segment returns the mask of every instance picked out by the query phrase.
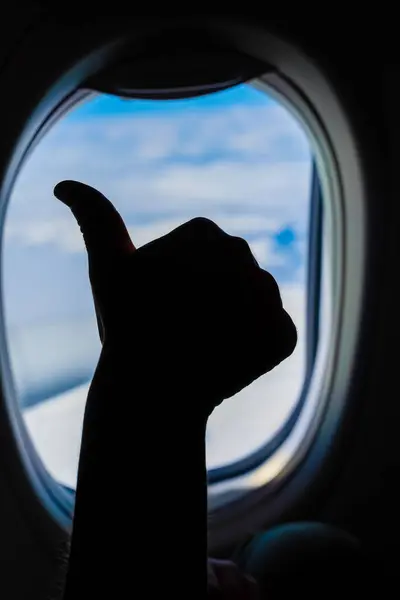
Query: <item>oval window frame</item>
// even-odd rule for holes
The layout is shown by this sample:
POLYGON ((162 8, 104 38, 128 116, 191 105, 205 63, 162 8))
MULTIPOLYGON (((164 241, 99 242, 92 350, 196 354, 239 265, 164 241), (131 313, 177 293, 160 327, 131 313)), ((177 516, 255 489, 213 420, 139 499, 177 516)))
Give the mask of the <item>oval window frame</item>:
MULTIPOLYGON (((256 491, 218 512, 217 527, 211 526, 211 544, 218 546, 234 535, 227 532, 229 526, 236 537, 257 526, 275 520, 297 501, 306 482, 316 477, 324 460, 328 457, 329 443, 339 424, 347 397, 349 371, 355 357, 361 314, 365 274, 365 195, 363 170, 352 129, 340 101, 322 70, 294 46, 256 25, 214 20, 212 26, 258 57, 264 54, 279 73, 273 85, 289 98, 293 92, 304 100, 320 130, 325 145, 321 148, 325 165, 329 165, 324 183, 332 202, 332 219, 335 223, 333 271, 336 277, 332 343, 322 359, 316 362, 316 368, 309 389, 319 397, 320 413, 302 444, 302 453, 296 452, 296 460, 289 461, 275 479, 274 494, 270 484, 263 483, 256 491), (357 237, 357 247, 351 254, 347 250, 350 219, 354 226, 351 234, 357 237), (329 127, 329 122, 336 122, 335 130, 329 127), (268 520, 265 514, 267 505, 269 514, 268 520), (351 205, 345 200, 352 197, 351 205)), ((78 81, 88 76, 112 56, 116 38, 120 40, 130 33, 120 24, 98 25, 82 33, 73 50, 69 46, 71 31, 67 28, 61 31, 47 27, 34 31, 3 71, 2 80, 14 92, 12 108, 15 119, 4 140, 4 153, 0 165, 2 222, 6 203, 15 175, 22 161, 44 131, 43 123, 49 123, 66 99, 70 99, 78 81), (30 82, 37 91, 30 100, 23 91, 30 82), (16 85, 14 74, 17 67, 24 76, 16 85), (42 62, 48 66, 41 72, 34 67, 42 62), (53 56, 48 56, 48 47, 54 47, 53 56)), ((64 509, 66 498, 47 485, 46 477, 32 461, 32 446, 24 435, 24 429, 13 403, 13 387, 8 358, 4 349, 5 336, 3 326, 0 331, 2 377, 4 398, 0 418, 9 424, 7 439, 13 457, 9 464, 19 472, 14 487, 22 503, 30 496, 30 501, 41 521, 57 534, 70 531, 71 522, 64 509)), ((145 21, 135 26, 153 28, 151 22, 145 21)))

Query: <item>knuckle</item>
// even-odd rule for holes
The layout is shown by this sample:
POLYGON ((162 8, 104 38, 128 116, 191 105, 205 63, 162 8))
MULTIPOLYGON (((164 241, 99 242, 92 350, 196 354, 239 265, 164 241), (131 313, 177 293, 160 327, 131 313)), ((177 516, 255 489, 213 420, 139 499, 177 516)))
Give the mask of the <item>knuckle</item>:
POLYGON ((277 282, 273 275, 267 271, 263 269, 260 269, 260 276, 261 276, 265 286, 269 293, 269 294, 273 294, 277 299, 281 301, 281 295, 279 287, 277 282))
POLYGON ((222 231, 216 223, 209 219, 205 217, 195 217, 189 221, 188 225, 190 225, 191 229, 197 232, 202 233, 206 233, 210 232, 215 233, 222 233, 222 231))
POLYGON ((234 255, 236 255, 241 261, 245 261, 246 264, 258 266, 258 264, 255 258, 247 241, 243 238, 234 236, 230 236, 229 245, 230 243, 230 248, 234 255))
POLYGON ((230 241, 231 245, 239 251, 252 253, 251 252, 250 247, 247 241, 243 238, 236 236, 231 236, 231 240, 230 241))

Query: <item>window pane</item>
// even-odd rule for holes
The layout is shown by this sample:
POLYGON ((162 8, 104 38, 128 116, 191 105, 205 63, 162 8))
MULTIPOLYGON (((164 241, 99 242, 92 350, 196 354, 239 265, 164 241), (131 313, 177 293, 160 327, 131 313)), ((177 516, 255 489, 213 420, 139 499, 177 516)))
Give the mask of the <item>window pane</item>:
POLYGON ((311 164, 310 144, 300 125, 286 109, 263 92, 244 86, 196 99, 173 101, 128 101, 100 95, 80 105, 58 122, 38 145, 24 166, 13 190, 6 221, 3 248, 3 288, 9 350, 19 405, 39 455, 51 474, 62 483, 75 487, 82 418, 87 391, 100 350, 87 273, 87 263, 83 242, 71 213, 51 195, 54 185, 62 179, 77 179, 95 186, 114 202, 127 224, 137 247, 163 234, 195 216, 209 217, 230 234, 242 236, 248 241, 260 264, 273 273, 281 287, 284 305, 295 320, 299 334, 299 345, 291 358, 217 409, 210 419, 207 435, 207 462, 210 469, 243 458, 267 442, 281 426, 298 399, 304 378, 306 277, 311 164))

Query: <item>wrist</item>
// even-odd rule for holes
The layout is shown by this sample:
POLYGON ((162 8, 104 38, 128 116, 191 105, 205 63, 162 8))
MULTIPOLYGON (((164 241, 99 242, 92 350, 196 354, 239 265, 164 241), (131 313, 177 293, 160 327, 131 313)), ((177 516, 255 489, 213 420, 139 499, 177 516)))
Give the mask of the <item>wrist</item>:
POLYGON ((69 575, 66 600, 75 599, 76 586, 84 587, 94 597, 93 580, 101 571, 102 575, 99 592, 110 589, 115 596, 114 580, 122 581, 124 572, 131 578, 132 560, 137 548, 145 549, 140 569, 142 574, 146 569, 154 539, 160 540, 166 553, 163 567, 166 577, 176 570, 175 557, 184 555, 182 569, 185 578, 199 581, 206 577, 205 566, 206 549, 207 491, 205 456, 205 437, 206 419, 191 409, 190 398, 183 398, 180 391, 165 385, 165 379, 149 375, 146 366, 136 364, 134 372, 121 369, 123 362, 104 354, 101 358, 89 393, 85 414, 79 469, 69 575), (124 537, 124 557, 115 554, 120 547, 124 537), (134 544, 135 548, 127 547, 126 540, 134 544), (126 390, 131 390, 127 398, 126 390))

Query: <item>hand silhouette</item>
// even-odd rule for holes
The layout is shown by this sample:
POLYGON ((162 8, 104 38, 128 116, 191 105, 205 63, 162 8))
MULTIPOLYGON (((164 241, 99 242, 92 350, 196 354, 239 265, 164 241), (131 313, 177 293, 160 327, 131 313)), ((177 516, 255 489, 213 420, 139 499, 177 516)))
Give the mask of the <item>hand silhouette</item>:
POLYGON ((73 181, 64 181, 56 186, 54 194, 71 209, 82 231, 88 254, 89 272, 102 344, 102 351, 86 404, 79 468, 71 551, 64 599, 126 596, 131 582, 132 552, 120 553, 121 533, 139 547, 144 558, 155 552, 151 542, 156 536, 170 547, 158 563, 156 579, 152 562, 145 558, 138 563, 139 580, 151 581, 151 596, 162 597, 177 584, 172 576, 179 555, 180 584, 190 598, 193 589, 206 592, 207 572, 207 486, 205 456, 205 430, 208 417, 216 406, 274 367, 293 352, 297 339, 295 326, 283 307, 278 287, 273 277, 258 265, 245 241, 227 234, 210 220, 195 218, 155 241, 136 249, 120 216, 108 199, 89 186, 73 181), (136 510, 145 526, 142 532, 135 520, 127 526, 127 516, 132 510, 133 498, 124 488, 127 473, 131 474, 133 460, 135 480, 146 493, 143 499, 138 490, 135 496, 136 510), (177 500, 177 488, 170 488, 176 466, 183 468, 185 509, 177 500), (156 508, 146 498, 156 498, 163 489, 161 505, 156 508), (150 436, 153 454, 142 453, 150 436), (139 424, 143 428, 144 441, 137 436, 139 424), (190 524, 182 514, 189 509, 190 524), (157 479, 153 475, 155 460, 157 467, 157 479))
POLYGON ((55 195, 70 207, 82 230, 88 253, 90 278, 98 316, 100 338, 116 359, 129 367, 129 359, 138 352, 143 356, 147 354, 152 363, 153 371, 174 387, 196 397, 201 406, 190 406, 210 414, 215 406, 273 368, 293 352, 297 339, 295 326, 283 307, 278 287, 273 277, 258 266, 245 240, 227 234, 211 221, 204 218, 195 218, 162 237, 136 250, 120 216, 111 203, 100 193, 87 185, 66 180, 56 186, 55 195))

